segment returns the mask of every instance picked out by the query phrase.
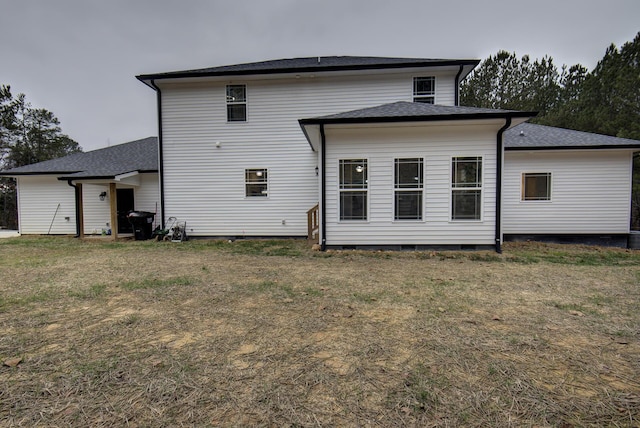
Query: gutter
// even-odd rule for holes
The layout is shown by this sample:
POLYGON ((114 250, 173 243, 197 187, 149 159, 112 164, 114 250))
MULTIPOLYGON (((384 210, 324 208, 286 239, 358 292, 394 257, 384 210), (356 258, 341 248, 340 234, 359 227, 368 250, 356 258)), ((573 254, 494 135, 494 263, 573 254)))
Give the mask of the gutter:
POLYGON ((497 147, 496 152, 497 156, 496 175, 496 206, 495 213, 496 217, 495 224, 495 248, 497 253, 502 254, 501 241, 502 241, 501 226, 501 202, 502 184, 503 154, 503 134, 511 125, 512 120, 511 116, 507 116, 505 125, 501 128, 499 130, 497 134, 497 147))
POLYGON ((455 93, 454 104, 455 106, 459 106, 459 91, 460 77, 463 71, 464 67, 463 65, 459 65, 459 70, 455 77, 455 93))
POLYGON ((325 129, 323 124, 320 125, 321 147, 320 153, 321 159, 320 158, 321 172, 321 210, 320 214, 321 218, 321 232, 322 236, 321 245, 321 251, 326 251, 326 170, 325 166, 326 158, 326 142, 325 129))
POLYGON ((68 185, 74 188, 75 192, 75 198, 74 196, 75 203, 75 207, 76 227, 76 238, 80 238, 80 215, 79 196, 78 196, 80 191, 77 185, 73 184, 72 179, 68 179, 67 182, 68 185))
POLYGON ((165 203, 164 180, 163 157, 163 137, 162 114, 162 109, 161 105, 162 99, 161 89, 155 84, 155 79, 150 80, 150 86, 157 92, 157 105, 158 127, 158 160, 160 191, 160 199, 161 221, 161 228, 164 229, 165 225, 165 203))

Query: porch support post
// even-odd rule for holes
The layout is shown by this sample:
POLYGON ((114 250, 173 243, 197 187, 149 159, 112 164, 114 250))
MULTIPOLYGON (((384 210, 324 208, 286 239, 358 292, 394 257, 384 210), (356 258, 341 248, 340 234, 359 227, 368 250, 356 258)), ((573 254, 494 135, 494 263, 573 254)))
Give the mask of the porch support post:
POLYGON ((110 212, 110 216, 111 234, 112 240, 116 240, 117 238, 118 225, 117 210, 117 200, 116 183, 109 183, 109 190, 110 212))

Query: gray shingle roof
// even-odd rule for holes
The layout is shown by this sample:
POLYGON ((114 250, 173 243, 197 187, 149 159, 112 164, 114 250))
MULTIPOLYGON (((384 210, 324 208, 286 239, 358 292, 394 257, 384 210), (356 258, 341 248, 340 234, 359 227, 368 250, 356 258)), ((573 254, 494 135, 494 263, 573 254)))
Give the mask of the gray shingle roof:
POLYGON ((620 138, 598 134, 571 130, 528 123, 522 123, 508 130, 504 134, 504 145, 506 150, 532 150, 559 149, 598 148, 640 148, 640 141, 636 140, 620 138))
POLYGON ((20 167, 0 172, 2 176, 40 175, 44 174, 55 175, 66 178, 112 178, 118 175, 134 171, 145 172, 158 172, 158 145, 156 136, 143 139, 83 153, 76 153, 63 157, 20 167))
POLYGON ((455 106, 447 106, 422 103, 400 101, 388 104, 330 115, 300 120, 300 124, 331 123, 366 123, 399 121, 457 120, 479 118, 503 118, 508 116, 517 117, 526 117, 535 116, 534 112, 523 112, 517 111, 455 106))
POLYGON ((284 73, 374 69, 458 65, 465 65, 469 66, 467 73, 481 61, 474 59, 436 59, 414 58, 367 57, 355 56, 324 56, 322 57, 312 57, 281 59, 198 69, 139 75, 138 79, 143 81, 153 79, 189 77, 261 74, 284 73))

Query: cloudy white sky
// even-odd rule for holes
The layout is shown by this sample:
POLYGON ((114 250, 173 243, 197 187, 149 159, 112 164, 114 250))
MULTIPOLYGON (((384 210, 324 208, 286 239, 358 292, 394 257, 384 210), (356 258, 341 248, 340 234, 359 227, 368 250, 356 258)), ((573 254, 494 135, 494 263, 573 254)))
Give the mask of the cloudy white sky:
POLYGON ((640 30, 640 0, 464 0, 460 1, 402 0, 0 0, 0 84, 10 85, 14 94, 24 93, 33 105, 51 110, 60 120, 64 132, 90 150, 157 134, 155 92, 135 79, 135 75, 292 57, 341 55, 484 59, 502 49, 537 58, 550 55, 557 65, 580 63, 592 69, 611 43, 618 45, 631 41, 640 30))

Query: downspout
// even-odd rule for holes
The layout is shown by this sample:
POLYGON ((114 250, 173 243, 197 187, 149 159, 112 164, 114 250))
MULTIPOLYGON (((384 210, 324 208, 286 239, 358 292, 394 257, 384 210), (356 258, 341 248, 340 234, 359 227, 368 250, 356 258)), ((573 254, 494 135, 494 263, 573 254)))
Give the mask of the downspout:
POLYGON ((496 217, 495 228, 495 244, 496 252, 500 254, 502 253, 501 243, 502 239, 501 226, 501 200, 502 180, 503 158, 503 134, 511 125, 511 117, 507 116, 505 125, 501 127, 497 134, 497 151, 496 153, 497 157, 496 178, 496 206, 495 213, 496 217))
POLYGON ((157 94, 157 105, 158 127, 158 165, 159 173, 160 195, 161 226, 163 230, 165 226, 165 202, 164 181, 163 158, 163 137, 162 114, 161 101, 162 103, 162 96, 160 88, 155 84, 155 80, 151 79, 150 84, 155 90, 157 94))
POLYGON ((75 196, 75 206, 76 228, 76 238, 80 237, 80 214, 79 199, 78 195, 79 191, 78 187, 74 184, 73 184, 71 179, 68 179, 67 182, 68 185, 74 188, 75 192, 74 194, 75 196))
POLYGON ((326 190, 325 192, 326 184, 326 171, 325 167, 326 149, 326 138, 325 133, 324 124, 320 124, 321 148, 321 157, 320 161, 321 169, 321 230, 322 236, 321 247, 321 251, 326 251, 326 190))
POLYGON ((455 95, 454 104, 455 106, 459 106, 459 93, 460 77, 463 71, 463 65, 459 65, 459 70, 455 77, 455 95))

